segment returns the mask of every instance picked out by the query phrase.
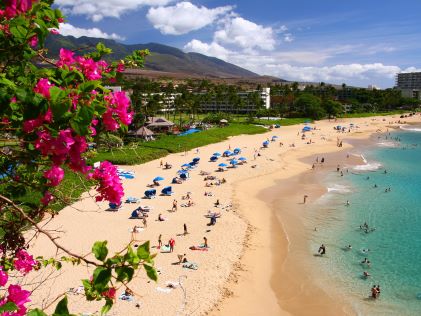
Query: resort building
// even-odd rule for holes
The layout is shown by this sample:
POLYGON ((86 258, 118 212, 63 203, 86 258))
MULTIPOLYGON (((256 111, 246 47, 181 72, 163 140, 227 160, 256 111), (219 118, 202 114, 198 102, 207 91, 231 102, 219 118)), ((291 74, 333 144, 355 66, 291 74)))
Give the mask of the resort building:
POLYGON ((147 104, 153 100, 159 103, 161 108, 160 111, 163 112, 171 112, 175 110, 175 101, 177 97, 181 96, 181 93, 168 93, 161 92, 157 93, 143 93, 142 95, 143 99, 142 101, 142 105, 146 105, 147 104))
MULTIPOLYGON (((203 100, 200 105, 201 111, 206 112, 223 112, 246 113, 254 112, 260 109, 269 109, 271 104, 270 99, 270 88, 264 88, 261 90, 254 90, 250 91, 238 92, 237 95, 239 98, 235 105, 229 98, 228 94, 221 96, 223 97, 212 96, 207 100, 203 100)), ((205 94, 204 92, 199 94, 205 94)))
POLYGON ((396 76, 396 88, 401 91, 403 97, 414 98, 420 100, 421 100, 421 72, 413 72, 409 73, 398 73, 396 76))

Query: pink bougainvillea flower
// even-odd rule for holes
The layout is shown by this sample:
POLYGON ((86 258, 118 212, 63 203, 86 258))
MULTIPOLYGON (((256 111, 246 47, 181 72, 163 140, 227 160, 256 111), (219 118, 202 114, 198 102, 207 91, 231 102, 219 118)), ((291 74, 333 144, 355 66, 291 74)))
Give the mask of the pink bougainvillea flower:
POLYGON ((46 206, 54 199, 54 196, 50 193, 52 192, 46 191, 40 201, 41 201, 42 204, 46 206))
POLYGON ((33 267, 37 265, 38 263, 33 257, 32 255, 28 254, 25 250, 21 249, 16 253, 16 254, 14 262, 14 266, 16 270, 20 271, 21 273, 26 274, 32 271, 33 267))
POLYGON ((54 29, 50 29, 50 33, 55 35, 60 34, 59 31, 60 30, 54 29))
POLYGON ((8 275, 4 270, 3 272, 3 268, 4 267, 0 266, 0 286, 5 286, 5 285, 8 281, 8 275))
POLYGON ((35 1, 29 0, 7 0, 5 1, 6 5, 5 14, 7 18, 11 19, 12 18, 19 14, 24 13, 31 9, 32 7, 32 2, 36 2, 35 1))
POLYGON ((26 303, 31 301, 29 298, 31 292, 22 289, 21 286, 11 284, 8 288, 8 294, 6 299, 1 303, 13 302, 18 307, 17 311, 3 313, 2 316, 22 316, 26 315, 27 308, 23 305, 26 303))
POLYGON ((36 47, 38 44, 38 37, 35 35, 31 37, 28 42, 31 47, 36 47))
POLYGON ((56 20, 60 23, 63 23, 64 21, 64 19, 63 18, 59 18, 56 20))
POLYGON ((59 54, 59 61, 57 62, 57 66, 60 67, 66 66, 70 67, 71 65, 75 63, 74 52, 63 48, 61 48, 59 54))
POLYGON ((42 95, 46 98, 49 99, 50 97, 50 87, 54 86, 49 82, 50 81, 46 78, 41 78, 36 85, 33 91, 42 95))
POLYGON ((103 297, 105 297, 111 299, 115 299, 116 293, 116 289, 112 287, 113 288, 110 288, 106 291, 102 293, 101 293, 103 297))
POLYGON ((119 72, 123 72, 125 69, 125 67, 123 63, 119 63, 117 66, 116 71, 119 72))
POLYGON ((119 124, 118 123, 113 117, 113 112, 110 108, 103 114, 102 118, 105 129, 109 131, 114 131, 118 129, 119 128, 119 124))
POLYGON ((56 186, 60 184, 64 177, 64 170, 60 167, 54 165, 48 170, 44 172, 44 177, 49 181, 47 184, 47 185, 52 186, 56 186))
POLYGON ((97 189, 100 195, 96 197, 97 201, 107 200, 113 203, 119 204, 124 194, 123 186, 122 185, 117 172, 117 169, 114 165, 107 161, 103 161, 97 169, 93 172, 92 178, 99 181, 99 185, 97 189))

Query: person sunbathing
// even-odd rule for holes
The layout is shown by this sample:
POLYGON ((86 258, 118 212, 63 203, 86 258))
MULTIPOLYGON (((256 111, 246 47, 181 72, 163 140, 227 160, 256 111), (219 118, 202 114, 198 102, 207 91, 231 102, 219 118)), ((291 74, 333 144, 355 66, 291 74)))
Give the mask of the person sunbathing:
POLYGON ((158 221, 165 221, 166 219, 162 216, 161 212, 158 217, 158 221))

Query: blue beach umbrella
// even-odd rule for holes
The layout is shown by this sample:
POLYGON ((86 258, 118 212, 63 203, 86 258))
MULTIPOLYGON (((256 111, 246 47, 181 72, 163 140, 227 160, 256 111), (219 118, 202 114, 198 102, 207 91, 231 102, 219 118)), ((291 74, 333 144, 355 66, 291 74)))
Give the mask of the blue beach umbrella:
POLYGON ((271 139, 277 139, 279 137, 275 135, 271 137, 273 138, 271 139))
POLYGON ((160 176, 157 177, 152 180, 155 181, 160 181, 164 180, 164 178, 160 176))
POLYGON ((244 157, 241 157, 237 159, 241 161, 245 161, 248 160, 244 157))
POLYGON ((214 156, 218 157, 222 155, 221 154, 220 152, 217 152, 213 153, 213 157, 214 156))
POLYGON ((269 145, 269 141, 264 141, 263 144, 264 146, 268 146, 269 145))
POLYGON ((190 167, 190 164, 186 163, 181 166, 182 167, 190 167))
POLYGON ((231 165, 235 165, 239 162, 238 161, 234 159, 230 161, 230 162, 231 165))
POLYGON ((227 167, 228 165, 224 163, 221 163, 217 166, 222 167, 227 167))

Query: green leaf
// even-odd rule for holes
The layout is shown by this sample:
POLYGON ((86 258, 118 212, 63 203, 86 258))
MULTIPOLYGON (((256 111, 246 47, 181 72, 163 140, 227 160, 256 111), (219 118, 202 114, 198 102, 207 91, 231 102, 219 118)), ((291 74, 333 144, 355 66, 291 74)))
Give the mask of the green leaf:
POLYGON ((6 312, 10 312, 17 311, 18 309, 17 305, 15 303, 11 302, 7 302, 7 303, 1 306, 0 309, 0 313, 6 312))
POLYGON ((89 93, 93 90, 97 88, 97 87, 101 85, 101 81, 88 81, 79 85, 78 88, 80 90, 83 92, 85 92, 89 93))
POLYGON ((148 241, 138 247, 137 252, 137 256, 141 259, 148 259, 150 255, 150 242, 148 241))
POLYGON ((37 309, 32 310, 28 312, 27 316, 46 316, 48 315, 41 310, 37 308, 37 309))
POLYGON ((108 250, 106 244, 107 246, 107 241, 99 241, 95 242, 92 248, 92 252, 94 253, 96 259, 102 261, 104 261, 106 258, 108 254, 108 250))
POLYGON ((112 299, 106 298, 106 303, 101 309, 101 315, 103 315, 107 314, 110 310, 113 304, 113 301, 111 300, 112 299))
POLYGON ((66 316, 70 315, 69 312, 67 305, 68 303, 67 296, 65 296, 57 305, 55 310, 53 314, 53 316, 66 316))
POLYGON ((106 269, 102 267, 99 267, 95 269, 93 279, 93 285, 94 289, 100 293, 101 293, 105 290, 106 290, 108 284, 111 278, 111 269, 106 269))
POLYGON ((114 270, 117 274, 117 280, 121 282, 124 282, 126 279, 128 283, 129 282, 132 280, 134 273, 134 269, 130 267, 118 267, 114 270))
POLYGON ((147 264, 144 264, 143 266, 145 269, 148 277, 152 280, 157 281, 158 277, 158 275, 154 267, 151 266, 147 264))
POLYGON ((82 106, 81 106, 75 116, 71 119, 70 124, 71 126, 75 131, 78 135, 84 136, 91 132, 88 129, 88 125, 89 127, 91 123, 94 115, 94 111, 93 107, 86 105, 82 106))

